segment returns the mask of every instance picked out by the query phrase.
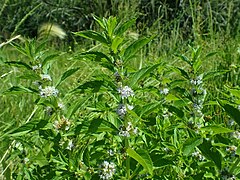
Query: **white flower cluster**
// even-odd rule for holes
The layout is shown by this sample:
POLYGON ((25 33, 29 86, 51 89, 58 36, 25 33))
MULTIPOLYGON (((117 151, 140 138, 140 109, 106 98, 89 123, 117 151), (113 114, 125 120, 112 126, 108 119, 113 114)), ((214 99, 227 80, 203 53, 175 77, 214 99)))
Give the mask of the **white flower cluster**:
POLYGON ((59 120, 54 122, 53 127, 54 125, 54 127, 57 131, 62 130, 66 130, 66 131, 70 129, 71 122, 66 118, 64 116, 59 120))
POLYGON ((50 75, 46 74, 40 74, 41 79, 44 80, 48 81, 52 81, 52 79, 50 75))
POLYGON ((236 131, 232 133, 232 136, 237 139, 240 139, 240 132, 238 131, 236 131))
POLYGON ((114 163, 112 162, 105 161, 101 164, 100 169, 100 178, 104 180, 107 180, 112 179, 113 176, 116 171, 116 167, 114 163))
POLYGON ((137 134, 138 130, 138 128, 136 127, 134 128, 131 122, 128 122, 128 123, 127 127, 123 126, 120 127, 119 136, 128 137, 130 137, 131 134, 137 134))
POLYGON ((192 156, 200 160, 201 161, 205 160, 205 157, 198 151, 196 151, 192 153, 192 156))
POLYGON ((123 99, 126 98, 131 97, 129 96, 134 96, 134 93, 132 89, 128 86, 125 86, 120 88, 119 87, 118 91, 123 99))
POLYGON ((224 180, 236 180, 236 176, 234 175, 230 176, 230 177, 227 175, 223 175, 222 178, 224 180))
POLYGON ((59 92, 54 86, 48 86, 43 89, 41 87, 40 91, 41 89, 40 93, 41 97, 42 97, 57 96, 59 92))
POLYGON ((190 82, 192 84, 197 86, 202 84, 202 76, 199 76, 195 79, 191 79, 190 82))
POLYGON ((162 88, 164 89, 160 90, 160 94, 167 95, 169 93, 169 89, 167 88, 162 88))
POLYGON ((233 145, 226 148, 227 153, 228 152, 231 153, 232 157, 233 155, 234 157, 237 150, 237 147, 233 145))
POLYGON ((68 144, 66 148, 66 149, 71 150, 74 148, 73 140, 69 140, 68 144))
POLYGON ((116 113, 122 118, 126 115, 127 111, 127 109, 130 110, 132 110, 134 107, 130 105, 127 105, 127 107, 123 104, 119 104, 118 109, 117 107, 116 113))
POLYGON ((32 70, 36 71, 37 70, 41 69, 42 65, 41 64, 37 64, 39 65, 32 66, 32 70))

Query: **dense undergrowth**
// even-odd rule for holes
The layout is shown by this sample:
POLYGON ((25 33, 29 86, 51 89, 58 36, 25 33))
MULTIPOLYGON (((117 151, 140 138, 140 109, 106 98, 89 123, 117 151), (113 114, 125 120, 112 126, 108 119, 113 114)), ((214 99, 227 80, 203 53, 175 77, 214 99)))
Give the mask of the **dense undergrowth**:
POLYGON ((240 179, 239 157, 240 153, 238 145, 240 137, 240 106, 239 71, 240 49, 238 33, 231 37, 231 32, 211 30, 206 34, 200 32, 199 25, 197 21, 192 25, 191 38, 186 39, 179 29, 178 23, 173 22, 171 31, 162 30, 157 23, 148 28, 140 35, 134 27, 137 18, 124 20, 111 16, 107 18, 100 18, 93 16, 95 23, 95 30, 76 31, 71 34, 80 42, 72 49, 61 46, 58 41, 47 37, 30 39, 18 37, 0 45, 1 80, 0 94, 1 108, 0 115, 0 178, 5 179, 160 179, 240 179))

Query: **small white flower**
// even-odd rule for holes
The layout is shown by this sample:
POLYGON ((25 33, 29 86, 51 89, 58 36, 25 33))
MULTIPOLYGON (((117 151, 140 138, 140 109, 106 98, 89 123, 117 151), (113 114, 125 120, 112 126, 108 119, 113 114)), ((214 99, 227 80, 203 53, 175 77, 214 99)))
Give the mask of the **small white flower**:
POLYGON ((119 136, 128 137, 130 137, 130 133, 128 131, 121 129, 120 128, 119 135, 119 136))
POLYGON ((110 149, 107 151, 110 156, 114 156, 115 153, 114 150, 110 149))
POLYGON ((167 88, 163 88, 165 89, 160 90, 160 94, 167 95, 169 93, 169 89, 167 88))
POLYGON ((40 93, 41 97, 42 97, 57 96, 59 92, 54 86, 48 86, 43 89, 41 89, 40 93))
POLYGON ((72 140, 71 139, 68 143, 67 147, 66 148, 66 149, 71 150, 73 149, 74 145, 72 140))
POLYGON ((191 79, 190 82, 191 84, 196 85, 201 85, 202 83, 202 76, 199 76, 195 79, 191 79))
POLYGON ((58 102, 58 108, 63 109, 64 109, 65 105, 61 102, 58 102))
POLYGON ((23 162, 26 164, 28 161, 29 163, 29 158, 24 158, 23 162))
POLYGON ((50 75, 46 74, 41 74, 40 76, 42 80, 52 81, 52 79, 50 75))
POLYGON ((237 139, 240 139, 240 132, 238 131, 236 131, 232 133, 232 136, 237 139))
POLYGON ((134 92, 133 91, 130 87, 126 86, 119 88, 118 91, 123 99, 126 98, 131 97, 129 96, 134 96, 134 92))
POLYGON ((119 136, 128 137, 130 137, 131 134, 135 134, 135 136, 138 132, 138 128, 136 127, 134 128, 131 122, 128 122, 128 123, 127 127, 123 126, 120 127, 119 136))
POLYGON ((41 69, 41 66, 43 65, 39 64, 38 65, 32 66, 32 70, 37 71, 35 70, 41 69))
POLYGON ((100 169, 100 178, 106 180, 112 179, 113 176, 116 171, 116 165, 112 162, 105 161, 101 164, 100 169))
POLYGON ((127 111, 127 110, 124 104, 119 104, 118 109, 117 107, 116 113, 122 118, 126 115, 127 111))
POLYGON ((196 151, 192 153, 192 157, 194 157, 200 160, 201 161, 205 160, 205 157, 198 151, 196 151))

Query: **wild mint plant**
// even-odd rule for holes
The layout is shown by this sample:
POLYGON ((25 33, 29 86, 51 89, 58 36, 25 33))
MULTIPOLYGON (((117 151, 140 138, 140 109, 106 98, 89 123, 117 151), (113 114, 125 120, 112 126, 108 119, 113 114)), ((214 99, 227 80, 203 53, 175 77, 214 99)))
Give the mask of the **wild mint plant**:
POLYGON ((127 36, 131 26, 135 23, 135 19, 123 22, 114 17, 104 18, 93 17, 99 27, 98 31, 89 30, 72 33, 77 36, 86 38, 93 42, 89 50, 68 53, 51 50, 45 42, 34 40, 27 40, 23 43, 10 43, 19 52, 18 59, 4 60, 2 64, 12 72, 3 76, 9 76, 7 87, 1 94, 1 98, 17 97, 23 101, 27 99, 27 116, 19 119, 18 124, 7 127, 0 133, 1 145, 0 151, 2 168, 1 174, 7 179, 123 179, 230 179, 239 178, 239 126, 239 88, 226 86, 222 96, 215 97, 215 92, 211 91, 213 78, 226 74, 230 70, 214 71, 209 71, 203 68, 206 59, 216 53, 203 54, 201 47, 194 48, 190 47, 190 53, 177 55, 182 61, 178 65, 165 62, 161 59, 151 60, 145 60, 139 59, 138 52, 154 39, 154 37, 141 37, 135 41, 127 36))

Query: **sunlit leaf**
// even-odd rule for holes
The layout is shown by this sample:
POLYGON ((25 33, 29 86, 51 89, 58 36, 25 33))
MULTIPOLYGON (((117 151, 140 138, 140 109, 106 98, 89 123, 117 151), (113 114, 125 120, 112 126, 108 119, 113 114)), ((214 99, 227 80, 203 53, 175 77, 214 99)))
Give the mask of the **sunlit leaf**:
POLYGON ((137 152, 131 148, 128 148, 127 151, 128 155, 134 159, 145 168, 148 172, 148 173, 152 175, 153 173, 153 164, 151 158, 147 152, 146 150, 141 149, 140 148, 137 152))

